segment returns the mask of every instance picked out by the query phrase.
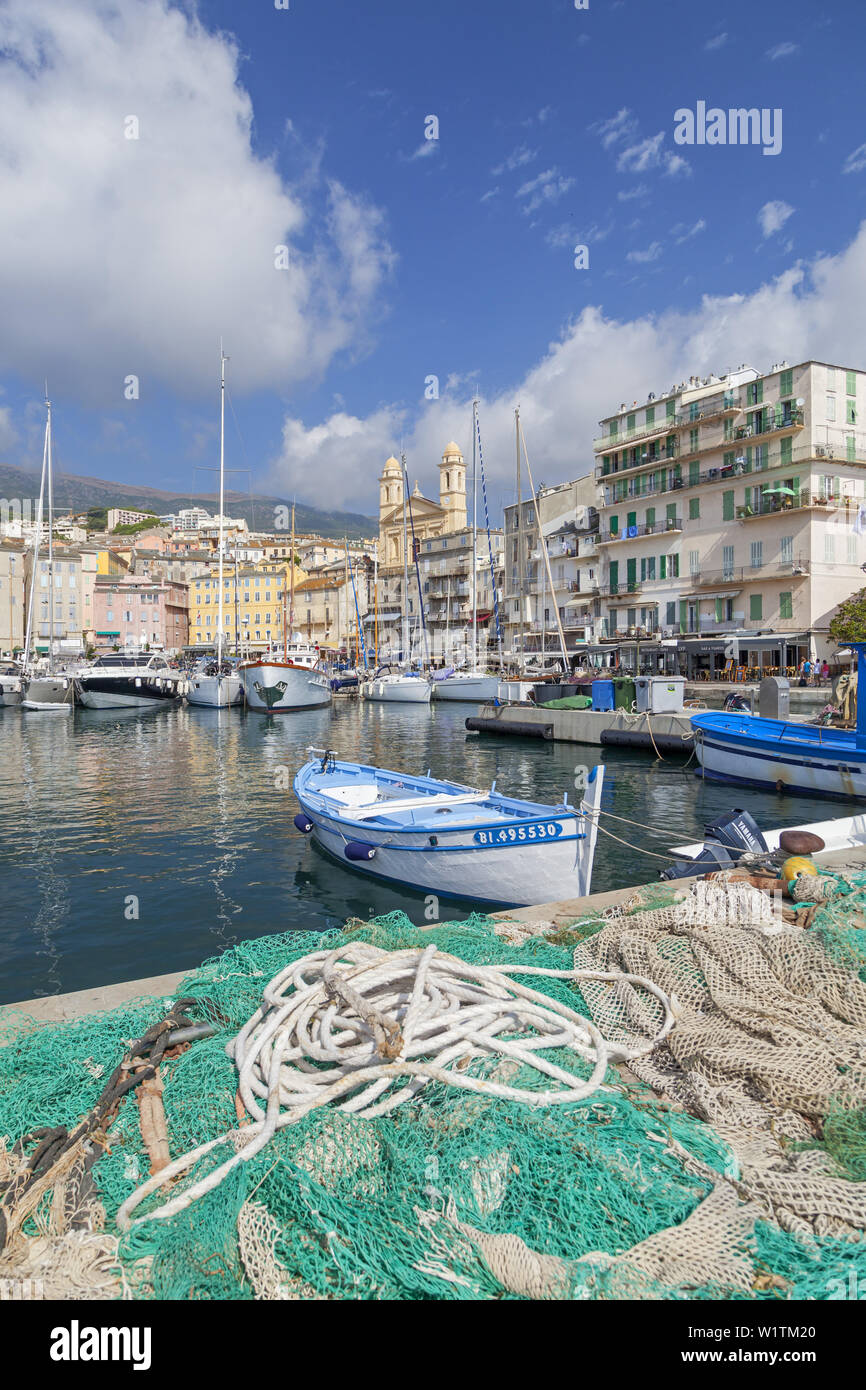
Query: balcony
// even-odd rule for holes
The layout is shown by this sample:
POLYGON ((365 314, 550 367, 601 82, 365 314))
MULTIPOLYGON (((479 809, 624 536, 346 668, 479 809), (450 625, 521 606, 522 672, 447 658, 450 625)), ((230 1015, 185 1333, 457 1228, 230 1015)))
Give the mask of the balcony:
POLYGON ((789 412, 786 412, 780 421, 773 413, 768 419, 765 424, 741 426, 734 431, 734 444, 750 439, 792 428, 801 428, 805 423, 802 409, 796 408, 789 412))
POLYGON ((827 513, 845 510, 852 513, 858 504, 855 499, 848 499, 847 508, 844 500, 813 494, 809 488, 802 488, 798 495, 791 496, 777 493, 763 494, 756 505, 748 504, 736 507, 736 519, 745 522, 783 512, 816 509, 827 513))
POLYGON ((693 426, 701 421, 706 422, 739 413, 744 409, 745 403, 742 397, 734 397, 727 394, 722 396, 695 403, 693 408, 689 407, 678 412, 675 418, 677 427, 687 426, 693 426))
POLYGON ((626 540, 632 540, 650 536, 682 531, 683 523, 682 518, 666 518, 658 522, 650 524, 642 524, 624 528, 616 532, 606 531, 600 532, 599 543, 605 545, 626 540))
MULTIPOLYGON (((687 578, 692 589, 697 590, 703 587, 714 587, 720 584, 732 584, 760 580, 805 578, 810 572, 810 561, 797 559, 785 562, 777 562, 769 565, 731 567, 720 570, 703 570, 689 574, 687 578)), ((684 597, 688 595, 684 589, 684 597)))
POLYGON ((597 437, 593 441, 593 448, 595 452, 602 453, 619 448, 640 439, 649 439, 653 437, 662 437, 670 433, 675 426, 675 420, 666 418, 650 425, 644 425, 613 435, 607 434, 597 437))
POLYGON ((645 581, 635 580, 618 581, 613 583, 608 582, 600 587, 599 592, 602 596, 616 596, 621 597, 631 595, 638 595, 642 593, 645 581))

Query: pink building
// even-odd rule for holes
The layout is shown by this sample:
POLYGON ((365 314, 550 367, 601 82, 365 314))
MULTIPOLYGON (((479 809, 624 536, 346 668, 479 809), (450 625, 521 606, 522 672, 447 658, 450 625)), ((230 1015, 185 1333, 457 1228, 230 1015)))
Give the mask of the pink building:
POLYGON ((116 647, 144 650, 178 651, 189 642, 188 585, 169 579, 129 575, 97 576, 94 587, 93 606, 93 625, 96 647, 103 652, 116 647))

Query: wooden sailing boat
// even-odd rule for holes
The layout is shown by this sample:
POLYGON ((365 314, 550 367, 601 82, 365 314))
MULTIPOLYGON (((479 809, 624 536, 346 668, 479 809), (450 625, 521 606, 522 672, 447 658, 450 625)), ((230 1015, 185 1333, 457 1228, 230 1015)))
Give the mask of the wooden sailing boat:
POLYGON ((227 707, 243 703, 243 684, 237 672, 224 662, 224 491, 225 457, 224 437, 225 431, 225 364, 227 360, 221 345, 220 422, 219 517, 218 584, 218 627, 215 663, 205 663, 200 670, 194 672, 190 681, 187 697, 191 705, 207 707, 227 707))
POLYGON ((25 675, 23 680, 21 706, 24 711, 69 712, 72 708, 74 694, 73 681, 68 677, 55 674, 53 514, 53 484, 51 402, 46 398, 46 424, 36 530, 34 545, 24 662, 25 675), (43 497, 46 490, 48 505, 48 554, 47 558, 48 608, 48 674, 35 674, 31 665, 34 614, 39 571, 39 556, 43 511, 43 497))

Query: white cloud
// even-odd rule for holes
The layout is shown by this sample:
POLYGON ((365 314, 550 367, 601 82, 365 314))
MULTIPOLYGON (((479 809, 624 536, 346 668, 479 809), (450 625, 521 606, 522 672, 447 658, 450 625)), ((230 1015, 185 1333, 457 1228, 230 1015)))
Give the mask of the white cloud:
POLYGON ((866 168, 866 143, 864 143, 848 155, 843 166, 842 172, 845 174, 860 172, 866 168))
POLYGON ((10 407, 0 407, 0 450, 6 450, 18 441, 18 433, 14 427, 12 421, 10 407))
POLYGON ((659 169, 667 176, 692 173, 690 166, 685 158, 664 149, 665 131, 660 131, 649 137, 641 137, 637 120, 628 108, 623 107, 612 117, 590 127, 599 137, 604 148, 610 151, 617 149, 616 168, 618 172, 643 173, 653 169, 659 169))
POLYGON ((659 258, 663 249, 661 243, 657 241, 653 241, 645 250, 637 250, 627 253, 626 260, 633 263, 640 264, 653 262, 659 258))
POLYGON ((704 46, 705 50, 712 51, 720 49, 726 42, 728 36, 726 32, 722 32, 707 40, 704 46))
MULTIPOLYGON (((855 364, 862 360, 861 324, 866 316, 866 222, 842 253, 795 266, 748 294, 706 297, 686 312, 677 309, 633 319, 612 320, 598 307, 590 307, 566 327, 536 364, 493 396, 483 396, 480 415, 492 513, 513 497, 513 407, 519 402, 535 478, 550 484, 586 474, 592 467, 591 439, 598 434, 598 420, 625 398, 643 400, 649 391, 659 393, 692 374, 721 373, 745 361, 765 370, 782 356, 796 362, 809 358, 855 364)), ((377 508, 377 479, 385 459, 404 439, 411 470, 429 496, 436 487, 436 463, 446 442, 454 437, 466 453, 471 447, 471 391, 427 403, 413 422, 396 406, 378 408, 368 419, 348 421, 342 414, 308 427, 297 419, 287 420, 282 457, 274 465, 272 484, 283 495, 328 496, 369 513, 377 508)))
POLYGON ((625 202, 646 197, 649 193, 649 189, 647 185, 641 183, 630 189, 626 190, 620 190, 617 194, 618 201, 625 202))
POLYGON ((488 190, 480 197, 479 201, 483 203, 490 200, 499 194, 500 190, 499 186, 488 190))
POLYGON ((519 199, 529 198, 522 210, 527 216, 546 203, 551 204, 557 202, 574 184, 574 179, 561 174, 556 166, 544 171, 535 178, 525 183, 517 190, 515 197, 519 199))
POLYGON ((785 224, 795 210, 792 206, 783 201, 776 200, 765 203, 759 211, 757 217, 764 239, 778 232, 785 224))
POLYGON ((507 156, 504 161, 491 170, 492 175, 496 177, 500 176, 505 172, 512 172, 529 164, 537 158, 539 151, 531 148, 525 144, 520 144, 507 156))
POLYGON ((683 224, 678 224, 671 230, 676 238, 676 244, 681 244, 705 230, 707 225, 705 219, 699 218, 689 229, 683 224))
POLYGON ((4 96, 4 156, 0 165, 0 298, 3 320, 0 366, 37 380, 47 374, 56 392, 75 390, 93 400, 120 401, 126 373, 139 375, 143 398, 159 381, 188 390, 211 387, 221 335, 232 358, 232 385, 239 390, 287 385, 321 373, 337 352, 360 350, 393 260, 380 212, 321 171, 322 149, 296 147, 301 172, 294 187, 282 180, 272 159, 257 156, 252 149, 253 106, 239 79, 240 56, 229 36, 209 32, 190 9, 155 0, 8 0, 0 9, 0 75, 4 96), (275 269, 275 247, 289 246, 289 270, 275 269), (139 121, 139 139, 123 138, 128 116, 139 121))
POLYGON ((789 41, 785 41, 767 50, 766 56, 773 62, 781 58, 793 55, 799 50, 799 45, 789 41))
POLYGON ((414 160, 428 158, 438 153, 439 145, 438 139, 424 139, 409 157, 410 160, 414 160))

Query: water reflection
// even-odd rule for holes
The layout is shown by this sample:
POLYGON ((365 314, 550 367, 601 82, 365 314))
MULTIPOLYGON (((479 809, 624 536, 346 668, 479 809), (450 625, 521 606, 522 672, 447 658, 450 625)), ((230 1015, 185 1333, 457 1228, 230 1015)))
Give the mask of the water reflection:
MULTIPOLYGON (((593 764, 601 749, 467 735, 463 721, 473 707, 393 705, 342 700, 328 709, 287 716, 187 708, 139 712, 77 710, 64 721, 5 707, 0 714, 0 1002, 191 967, 231 942, 291 928, 316 930, 340 924, 347 918, 404 909, 416 923, 425 920, 425 897, 366 879, 324 856, 294 830, 291 779, 312 746, 327 746, 352 759, 456 780, 546 802, 575 797, 576 769, 593 764), (131 894, 139 899, 139 919, 126 920, 123 907, 131 894)), ((607 828, 637 849, 604 837, 599 839, 594 884, 598 890, 653 879, 661 865, 640 851, 683 841, 701 838, 705 822, 741 803, 766 825, 794 824, 818 818, 821 810, 809 799, 763 795, 704 784, 679 763, 655 762, 631 750, 605 750, 607 810, 654 829, 610 821, 607 828)), ((460 919, 473 905, 448 901, 443 914, 460 919)))

